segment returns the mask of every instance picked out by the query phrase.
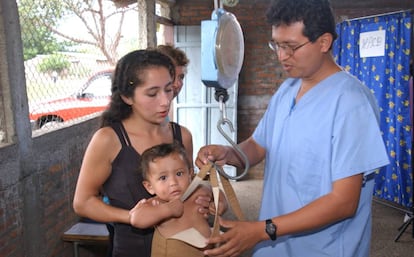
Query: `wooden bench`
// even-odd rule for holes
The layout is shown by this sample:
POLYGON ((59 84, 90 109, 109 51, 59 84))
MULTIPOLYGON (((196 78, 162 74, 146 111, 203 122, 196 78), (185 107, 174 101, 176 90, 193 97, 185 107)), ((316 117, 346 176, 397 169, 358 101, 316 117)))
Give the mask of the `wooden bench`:
POLYGON ((69 229, 63 233, 62 238, 63 241, 73 243, 74 257, 79 257, 79 245, 88 245, 109 244, 109 233, 106 224, 101 223, 89 222, 78 222, 69 229))

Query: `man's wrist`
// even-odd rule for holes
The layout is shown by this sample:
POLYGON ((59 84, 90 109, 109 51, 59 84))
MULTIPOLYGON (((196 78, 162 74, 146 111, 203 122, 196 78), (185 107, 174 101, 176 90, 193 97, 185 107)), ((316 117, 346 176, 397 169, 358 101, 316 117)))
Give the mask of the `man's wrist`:
POLYGON ((226 159, 227 159, 226 164, 240 168, 244 168, 245 165, 243 160, 236 151, 234 147, 230 146, 225 146, 227 150, 226 159))

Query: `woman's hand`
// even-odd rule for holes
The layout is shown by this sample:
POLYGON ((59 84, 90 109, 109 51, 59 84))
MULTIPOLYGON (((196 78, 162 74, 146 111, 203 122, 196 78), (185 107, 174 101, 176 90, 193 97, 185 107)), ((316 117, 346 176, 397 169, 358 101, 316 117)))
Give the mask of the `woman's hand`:
MULTIPOLYGON (((214 215, 216 215, 216 209, 212 194, 211 187, 201 186, 199 191, 198 189, 197 194, 197 195, 195 199, 196 204, 200 206, 198 210, 200 212, 199 213, 203 214, 205 218, 209 218, 209 214, 214 215)), ((220 190, 218 208, 217 215, 221 215, 227 210, 228 206, 224 193, 220 190)))
POLYGON ((183 215, 184 209, 184 205, 182 201, 178 199, 175 199, 165 204, 169 207, 171 213, 171 217, 177 218, 183 215))
POLYGON ((213 203, 214 206, 214 202, 212 202, 212 196, 211 190, 200 190, 196 193, 198 193, 197 197, 195 199, 195 203, 199 206, 198 211, 200 213, 207 219, 209 217, 210 209, 210 204, 213 203))
MULTIPOLYGON (((228 203, 224 193, 220 189, 218 206, 217 215, 221 216, 223 214, 227 211, 228 207, 228 203)), ((209 210, 210 214, 215 215, 216 213, 216 209, 215 204, 214 202, 210 202, 209 210)))

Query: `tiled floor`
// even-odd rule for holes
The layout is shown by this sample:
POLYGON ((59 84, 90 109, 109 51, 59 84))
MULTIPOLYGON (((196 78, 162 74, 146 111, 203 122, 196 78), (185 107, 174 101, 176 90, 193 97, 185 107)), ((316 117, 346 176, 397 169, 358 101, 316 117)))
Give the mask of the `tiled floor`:
POLYGON ((373 201, 373 230, 371 246, 371 257, 414 257, 414 238, 412 237, 413 231, 413 223, 410 224, 398 240, 396 243, 395 240, 399 233, 399 229, 404 222, 405 212, 394 207, 390 207, 386 202, 380 201, 373 201))

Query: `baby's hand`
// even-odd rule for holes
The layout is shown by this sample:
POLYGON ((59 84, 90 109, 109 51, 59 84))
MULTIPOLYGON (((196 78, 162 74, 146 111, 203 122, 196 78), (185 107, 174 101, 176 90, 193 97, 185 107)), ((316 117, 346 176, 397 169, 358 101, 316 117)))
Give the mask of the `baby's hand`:
POLYGON ((178 199, 176 199, 171 201, 167 203, 166 203, 169 208, 171 212, 172 217, 177 218, 181 216, 182 216, 184 209, 184 204, 178 199))
POLYGON ((130 215, 136 211, 147 203, 147 199, 143 198, 145 199, 142 199, 129 211, 130 215))
POLYGON ((148 199, 149 204, 153 206, 157 206, 160 205, 160 201, 157 197, 153 197, 153 198, 148 199))

